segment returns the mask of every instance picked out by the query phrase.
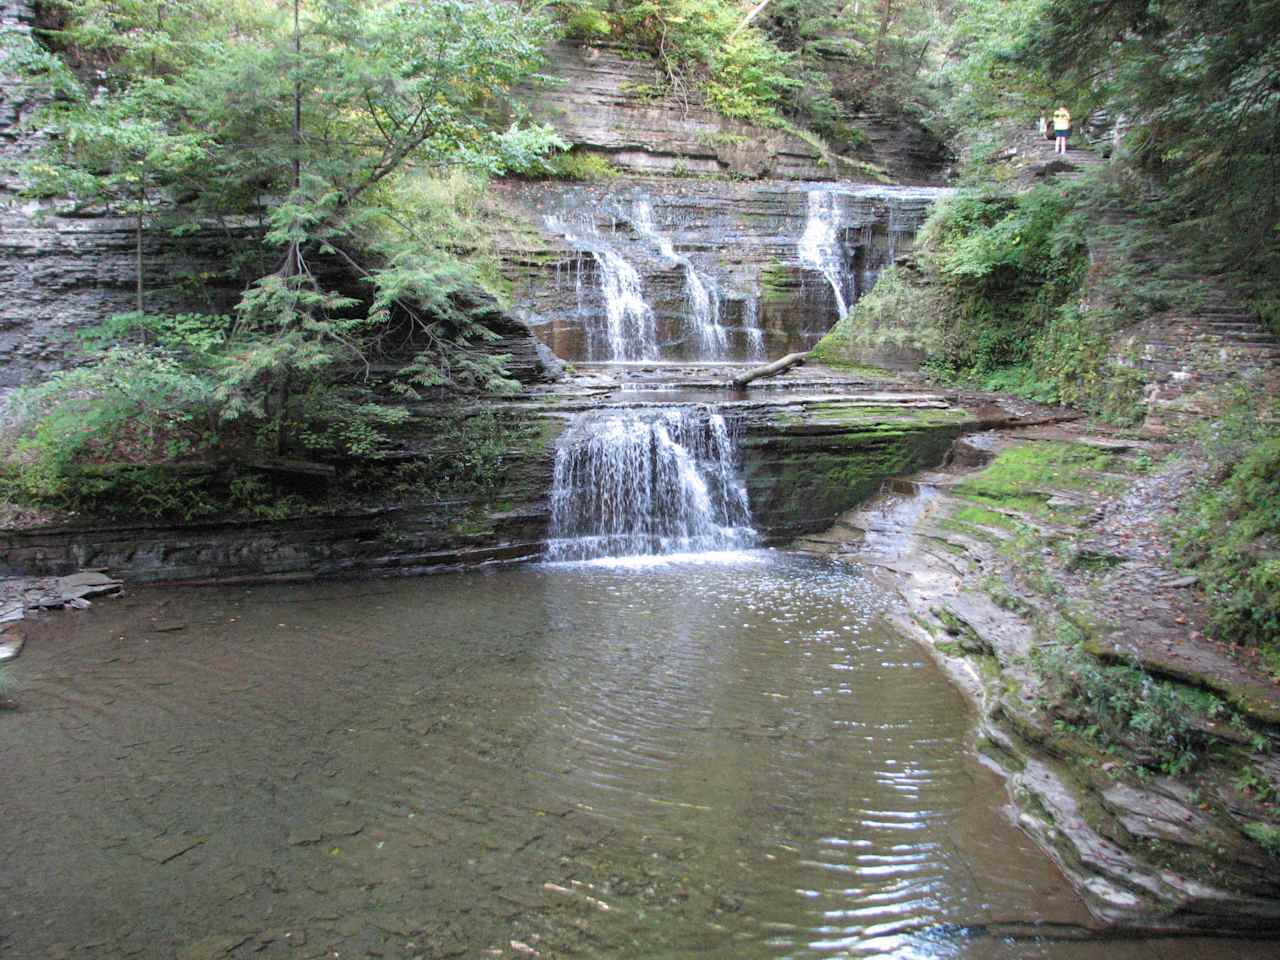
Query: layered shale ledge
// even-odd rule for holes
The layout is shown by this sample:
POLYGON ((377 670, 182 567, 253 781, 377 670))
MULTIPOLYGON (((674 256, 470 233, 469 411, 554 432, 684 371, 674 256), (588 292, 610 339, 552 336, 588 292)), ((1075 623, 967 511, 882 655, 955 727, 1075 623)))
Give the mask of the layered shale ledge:
POLYGON ((828 530, 801 538, 799 548, 873 567, 905 602, 898 626, 915 636, 979 707, 978 750, 1007 777, 1009 799, 1019 824, 1057 862, 1098 919, 1115 931, 1280 935, 1280 887, 1268 841, 1274 828, 1266 806, 1241 778, 1242 769, 1265 781, 1280 777, 1275 756, 1257 751, 1280 727, 1280 690, 1221 646, 1197 642, 1189 624, 1197 619, 1197 593, 1155 545, 1159 525, 1197 468, 1175 457, 1149 467, 1170 451, 1150 442, 1094 436, 1070 427, 973 433, 956 441, 943 470, 920 473, 840 517, 828 530), (1104 711, 1124 709, 1127 682, 1138 686, 1136 722, 1118 731, 1104 711), (1165 697, 1179 697, 1177 714, 1162 721, 1151 707, 1165 697), (1195 743, 1193 761, 1175 752, 1179 737, 1195 743), (1108 706, 1100 710, 1088 697, 1105 688, 1108 706))
MULTIPOLYGON (((522 420, 521 438, 504 457, 502 484, 481 497, 431 501, 405 494, 368 497, 360 508, 339 508, 273 521, 241 516, 183 522, 74 522, 29 529, 0 531, 0 575, 48 576, 86 569, 104 569, 131 582, 314 578, 361 574, 394 575, 494 562, 541 558, 545 551, 550 517, 549 503, 556 442, 576 414, 615 405, 686 405, 712 395, 690 379, 676 396, 659 389, 636 392, 597 376, 582 376, 537 399, 500 405, 505 415, 522 420)), ((741 398, 718 405, 735 434, 755 524, 765 542, 779 542, 828 526, 834 517, 876 492, 887 478, 937 463, 953 437, 967 431, 1024 420, 1033 414, 958 396, 916 392, 838 377, 815 367, 795 390, 761 390, 761 399, 741 398)), ((445 428, 438 409, 423 407, 416 428, 403 438, 406 455, 445 428)))
POLYGON ((548 74, 559 82, 532 92, 540 118, 554 124, 560 133, 577 147, 606 155, 618 168, 635 175, 678 174, 812 180, 866 177, 866 164, 875 164, 903 183, 937 183, 949 158, 945 146, 915 121, 869 110, 852 113, 848 121, 862 133, 864 143, 856 157, 861 166, 830 156, 816 142, 778 130, 766 129, 727 119, 696 102, 657 95, 666 80, 652 61, 632 59, 609 47, 560 43, 550 48, 548 74))

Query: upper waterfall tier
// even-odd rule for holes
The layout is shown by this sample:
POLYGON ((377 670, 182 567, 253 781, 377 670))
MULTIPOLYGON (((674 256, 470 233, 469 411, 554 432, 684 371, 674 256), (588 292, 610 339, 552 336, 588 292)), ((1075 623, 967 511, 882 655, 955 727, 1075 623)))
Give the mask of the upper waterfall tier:
POLYGON ((535 183, 509 187, 509 196, 541 230, 540 237, 521 236, 506 257, 506 272, 513 285, 515 311, 558 356, 571 361, 758 361, 811 347, 875 281, 882 268, 910 251, 917 231, 933 202, 948 191, 936 188, 810 183, 738 183, 719 181, 630 181, 620 184, 535 183))

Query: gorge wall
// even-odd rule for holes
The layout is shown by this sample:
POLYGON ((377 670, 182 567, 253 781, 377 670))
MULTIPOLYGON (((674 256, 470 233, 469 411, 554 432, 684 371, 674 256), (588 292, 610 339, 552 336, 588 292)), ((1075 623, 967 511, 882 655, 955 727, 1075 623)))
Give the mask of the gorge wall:
MULTIPOLYGON (((498 350, 515 356, 515 375, 525 381, 548 375, 520 321, 531 322, 541 340, 567 359, 587 359, 584 318, 605 307, 599 259, 587 247, 607 243, 636 269, 667 359, 689 357, 696 339, 686 327, 692 309, 714 313, 722 359, 751 359, 811 345, 837 316, 831 268, 805 261, 796 249, 810 223, 806 198, 825 181, 856 173, 804 139, 727 120, 696 104, 653 98, 654 67, 609 49, 561 43, 550 48, 548 73, 559 80, 535 92, 536 111, 579 148, 601 152, 630 174, 677 173, 736 179, 642 180, 604 188, 553 182, 500 187, 533 224, 505 261, 519 317, 502 320, 498 350), (652 231, 638 230, 634 215, 640 202, 650 204, 652 231), (810 181, 744 183, 743 177, 810 181), (661 239, 673 244, 669 256, 660 249, 661 239)), ((21 198, 15 173, 0 178, 0 395, 76 363, 75 332, 135 307, 135 223, 100 209, 83 210, 21 198)), ((156 228, 144 231, 142 255, 146 306, 151 311, 228 312, 235 304, 243 279, 226 276, 226 263, 255 246, 258 223, 219 224, 177 239, 156 228)), ((836 235, 825 239, 827 256, 836 244, 849 269, 836 279, 850 302, 870 282, 879 266, 904 250, 925 209, 923 199, 859 196, 842 187, 829 213, 836 235)), ((936 179, 947 156, 939 143, 911 122, 868 116, 859 118, 867 141, 866 159, 911 184, 936 179)), ((29 156, 34 138, 21 124, 42 101, 11 76, 0 76, 0 164, 29 156)), ((29 35, 38 22, 34 2, 0 0, 0 33, 29 35)))
MULTIPOLYGON (((505 404, 508 414, 521 420, 522 428, 503 455, 503 478, 491 495, 442 500, 402 493, 367 491, 358 496, 335 495, 329 508, 276 521, 244 516, 188 521, 144 520, 97 522, 89 519, 28 529, 0 530, 0 575, 58 575, 88 568, 105 568, 133 583, 291 579, 423 573, 491 562, 539 559, 547 550, 556 444, 581 412, 635 407, 639 394, 622 391, 586 400, 549 397, 505 404)), ((1032 414, 957 395, 909 393, 869 383, 846 382, 717 405, 735 436, 754 527, 765 544, 778 544, 827 527, 837 516, 874 494, 887 478, 938 463, 953 439, 960 434, 1023 422, 1032 414)), ((444 412, 426 409, 405 431, 406 449, 453 428, 444 412)))
POLYGON ((695 100, 654 95, 665 88, 662 72, 651 62, 625 56, 623 51, 606 46, 559 43, 550 47, 548 74, 555 79, 551 86, 532 91, 537 106, 536 116, 555 125, 566 139, 581 148, 602 154, 623 171, 633 175, 671 174, 807 180, 838 179, 851 175, 865 179, 868 164, 882 169, 900 183, 937 184, 950 157, 946 146, 910 118, 866 110, 853 113, 849 119, 863 137, 854 164, 834 156, 817 141, 780 130, 762 128, 724 118, 695 100))
MULTIPOLYGON (((905 255, 938 190, 836 180, 842 168, 804 139, 734 124, 693 105, 654 100, 644 92, 653 68, 608 50, 560 44, 551 49, 551 71, 566 82, 539 93, 539 107, 577 147, 600 151, 631 176, 600 183, 499 181, 493 188, 513 216, 500 246, 512 310, 481 303, 482 321, 500 336, 490 348, 511 356, 510 371, 527 384, 555 377, 554 354, 569 361, 755 361, 811 346, 894 258, 905 255)), ((137 581, 412 571, 541 555, 546 539, 554 446, 574 408, 570 386, 502 406, 525 413, 528 439, 506 455, 506 475, 494 496, 444 501, 368 494, 279 522, 239 517, 194 522, 83 522, 0 532, 0 574, 105 567, 137 581)), ((829 407, 793 397, 726 410, 740 432, 746 481, 764 538, 774 543, 819 527, 875 489, 883 477, 931 462, 970 418, 959 408, 937 416, 889 401, 834 399, 829 407)), ((76 362, 74 332, 134 307, 135 225, 100 210, 76 211, 23 199, 12 176, 0 190, 0 391, 38 381, 76 362)), ((259 226, 246 222, 174 239, 155 229, 144 234, 143 261, 150 310, 228 311, 241 284, 218 279, 229 258, 255 243, 259 226)), ((906 123, 867 127, 875 161, 911 183, 936 177, 943 156, 936 144, 906 123)), ((0 81, 0 160, 28 156, 33 143, 20 122, 38 106, 39 98, 7 76, 0 81)), ((421 409, 406 430, 405 450, 428 446, 443 428, 435 410, 421 409)), ((0 0, 3 30, 25 34, 36 25, 33 4, 0 0)))

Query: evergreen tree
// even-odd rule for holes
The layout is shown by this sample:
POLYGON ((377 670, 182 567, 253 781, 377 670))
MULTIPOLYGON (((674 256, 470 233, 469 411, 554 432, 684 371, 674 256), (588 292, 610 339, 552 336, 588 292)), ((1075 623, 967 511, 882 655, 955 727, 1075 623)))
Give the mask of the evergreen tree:
POLYGON ((259 216, 267 224, 262 244, 275 266, 248 285, 232 319, 212 318, 201 328, 189 319, 146 316, 139 263, 138 311, 111 324, 106 332, 117 337, 139 326, 156 339, 155 346, 209 376, 216 385, 210 395, 222 423, 258 424, 257 440, 278 452, 297 447, 376 454, 383 440, 378 426, 401 419, 403 411, 372 400, 358 373, 368 369, 368 352, 391 323, 407 324, 423 349, 401 388, 448 383, 466 387, 506 388, 499 359, 471 347, 490 335, 463 306, 475 299, 474 276, 396 213, 398 195, 413 170, 461 167, 493 173, 538 168, 547 151, 562 145, 549 128, 522 123, 511 91, 534 76, 551 24, 540 15, 497 0, 294 0, 275 6, 134 0, 121 4, 94 2, 69 6, 53 41, 72 57, 28 59, 46 81, 67 92, 35 121, 52 135, 44 155, 28 168, 33 189, 111 206, 136 217, 139 234, 148 218, 186 229, 227 217, 259 216), (148 24, 170 24, 160 39, 148 33, 148 24), (340 274, 360 278, 356 286, 335 283, 340 274))

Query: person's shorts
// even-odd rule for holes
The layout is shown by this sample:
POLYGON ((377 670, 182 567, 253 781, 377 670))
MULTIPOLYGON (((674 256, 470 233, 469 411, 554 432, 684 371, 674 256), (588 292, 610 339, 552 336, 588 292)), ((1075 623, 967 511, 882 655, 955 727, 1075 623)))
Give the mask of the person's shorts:
POLYGON ((1070 134, 1070 129, 1059 129, 1054 131, 1055 138, 1067 139, 1070 134))

